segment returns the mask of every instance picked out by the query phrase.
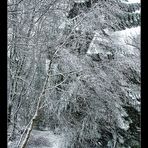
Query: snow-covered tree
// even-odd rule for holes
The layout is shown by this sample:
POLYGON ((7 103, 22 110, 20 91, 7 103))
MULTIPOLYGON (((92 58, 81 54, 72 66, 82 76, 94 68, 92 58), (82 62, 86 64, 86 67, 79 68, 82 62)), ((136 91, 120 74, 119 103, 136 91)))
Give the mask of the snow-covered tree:
POLYGON ((138 134, 139 134, 140 112, 140 34, 128 36, 124 41, 122 31, 133 27, 140 26, 140 13, 136 11, 140 9, 140 4, 127 4, 117 0, 80 0, 82 1, 56 0, 47 1, 45 0, 33 0, 25 1, 20 0, 9 1, 8 3, 8 134, 9 132, 8 141, 13 143, 10 147, 18 147, 23 148, 27 147, 33 129, 42 130, 46 129, 64 135, 67 141, 65 148, 116 147, 129 147, 140 145, 138 134))

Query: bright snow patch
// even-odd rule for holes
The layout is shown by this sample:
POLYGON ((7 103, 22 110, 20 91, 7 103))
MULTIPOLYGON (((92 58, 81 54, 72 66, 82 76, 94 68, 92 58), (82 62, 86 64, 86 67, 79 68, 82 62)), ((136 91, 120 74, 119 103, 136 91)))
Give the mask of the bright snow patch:
POLYGON ((121 46, 122 47, 126 47, 124 48, 128 50, 126 50, 124 51, 128 54, 135 54, 135 48, 133 48, 135 47, 128 45, 133 43, 132 42, 131 37, 135 37, 140 34, 140 26, 136 27, 134 29, 134 27, 129 29, 129 28, 126 29, 121 31, 117 31, 111 34, 111 36, 117 45, 121 46))
MULTIPOLYGON (((28 142, 26 148, 64 148, 65 140, 64 140, 65 138, 63 134, 59 135, 52 133, 54 132, 49 131, 45 131, 33 130, 30 137, 28 142)), ((18 140, 21 140, 18 138, 17 140, 12 142, 10 140, 8 143, 8 148, 16 148, 18 143, 18 140)))
POLYGON ((124 40, 125 42, 125 39, 132 35, 138 35, 140 32, 140 26, 136 27, 130 28, 128 28, 124 30, 120 31, 117 31, 112 34, 114 34, 119 36, 121 40, 124 40))
POLYGON ((62 135, 57 135, 50 131, 43 131, 33 130, 31 135, 30 140, 28 143, 28 148, 34 148, 32 147, 39 148, 63 148, 64 146, 64 136, 62 135))
POLYGON ((123 3, 129 3, 127 4, 136 3, 141 3, 141 0, 131 0, 125 1, 127 0, 122 0, 123 3))
POLYGON ((137 11, 133 12, 134 13, 141 13, 140 10, 135 10, 137 11))
POLYGON ((46 64, 46 70, 47 74, 48 72, 50 61, 49 59, 46 59, 45 63, 46 62, 45 66, 46 64))
MULTIPOLYGON (((124 51, 128 54, 135 54, 135 50, 134 47, 133 47, 129 45, 126 44, 128 43, 132 44, 131 43, 132 40, 129 38, 140 34, 140 27, 134 27, 136 28, 132 27, 134 28, 128 28, 124 30, 113 32, 109 32, 105 31, 109 36, 112 40, 112 43, 120 47, 122 47, 126 49, 128 49, 124 51)), ((102 37, 98 32, 96 32, 94 37, 87 52, 87 54, 96 54, 98 53, 103 54, 107 54, 108 51, 103 50, 99 44, 100 43, 105 42, 103 43, 110 44, 110 42, 108 42, 106 38, 102 37)))

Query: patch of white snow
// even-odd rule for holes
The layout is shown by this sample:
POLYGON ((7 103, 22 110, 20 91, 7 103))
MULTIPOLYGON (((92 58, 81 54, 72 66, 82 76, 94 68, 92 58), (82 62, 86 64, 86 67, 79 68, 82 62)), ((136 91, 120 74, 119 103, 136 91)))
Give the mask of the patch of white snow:
POLYGON ((123 3, 131 4, 134 3, 141 3, 141 0, 126 0, 128 1, 122 0, 123 3))

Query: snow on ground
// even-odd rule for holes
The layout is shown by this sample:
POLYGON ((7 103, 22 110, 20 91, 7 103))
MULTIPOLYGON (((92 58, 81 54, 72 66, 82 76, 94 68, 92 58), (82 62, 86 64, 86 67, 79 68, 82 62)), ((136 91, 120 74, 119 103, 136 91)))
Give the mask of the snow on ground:
POLYGON ((134 11, 136 12, 132 12, 135 13, 141 13, 141 11, 139 10, 134 11))
POLYGON ((64 146, 64 135, 57 135, 50 131, 43 131, 33 130, 31 135, 30 140, 28 143, 28 148, 63 148, 64 146))
POLYGON ((136 27, 130 28, 128 28, 124 30, 120 31, 117 31, 113 33, 111 34, 119 37, 117 38, 121 40, 120 41, 124 42, 129 36, 134 36, 139 34, 140 32, 140 26, 136 27))
MULTIPOLYGON (((64 140, 65 138, 63 134, 59 135, 52 133, 54 132, 49 131, 45 131, 33 130, 30 137, 27 145, 26 148, 64 148, 64 143, 65 145, 64 140)), ((17 146, 17 144, 19 139, 19 137, 17 141, 9 142, 8 143, 8 148, 16 148, 17 146)))
MULTIPOLYGON (((135 54, 135 48, 131 46, 126 44, 128 43, 132 44, 131 39, 132 36, 136 37, 136 35, 140 34, 140 26, 137 26, 139 27, 128 28, 124 30, 113 32, 112 30, 112 32, 107 30, 105 31, 109 36, 112 40, 114 42, 112 43, 120 47, 123 47, 123 49, 127 49, 123 51, 125 55, 126 54, 135 54)), ((101 43, 103 42, 107 44, 111 44, 110 43, 107 39, 103 37, 97 32, 96 32, 94 37, 87 52, 87 54, 96 54, 98 53, 105 54, 108 52, 106 51, 100 47, 99 42, 101 43)))
POLYGON ((115 42, 115 43, 121 47, 122 45, 123 49, 125 49, 123 48, 128 49, 124 51, 124 53, 131 54, 136 54, 135 49, 133 46, 128 45, 128 44, 132 44, 132 42, 131 37, 135 37, 140 34, 140 29, 141 29, 139 25, 138 27, 128 28, 124 30, 120 31, 113 32, 111 35, 111 36, 115 42))

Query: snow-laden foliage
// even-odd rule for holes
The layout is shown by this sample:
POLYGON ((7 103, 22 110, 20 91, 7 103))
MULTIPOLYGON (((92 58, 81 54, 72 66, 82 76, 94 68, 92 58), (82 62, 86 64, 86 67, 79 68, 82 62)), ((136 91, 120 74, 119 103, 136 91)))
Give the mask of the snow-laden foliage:
POLYGON ((40 147, 44 146, 49 147, 53 145, 58 148, 58 140, 48 139, 45 130, 51 131, 57 135, 53 138, 61 137, 59 141, 67 148, 114 147, 125 147, 140 146, 140 141, 139 135, 140 133, 140 86, 141 82, 140 75, 140 32, 126 35, 129 30, 134 30, 134 27, 140 25, 140 14, 134 12, 140 9, 140 4, 126 4, 116 0, 99 1, 95 0, 88 6, 85 1, 78 2, 66 0, 36 1, 35 0, 27 1, 8 1, 8 141, 9 147, 18 147, 22 148, 29 147, 40 147), (77 11, 74 18, 68 17, 73 10, 77 11))

